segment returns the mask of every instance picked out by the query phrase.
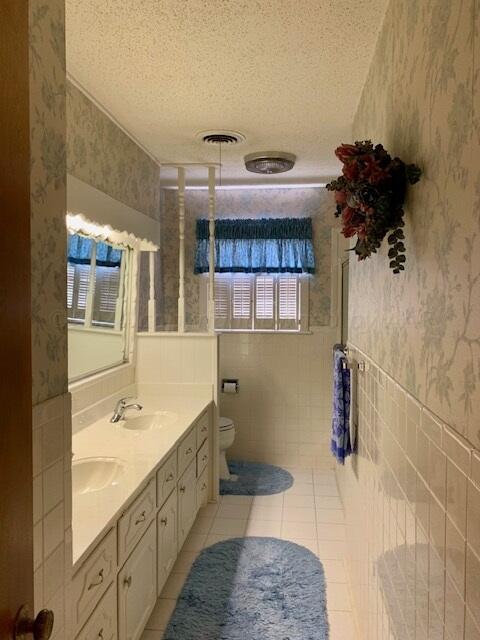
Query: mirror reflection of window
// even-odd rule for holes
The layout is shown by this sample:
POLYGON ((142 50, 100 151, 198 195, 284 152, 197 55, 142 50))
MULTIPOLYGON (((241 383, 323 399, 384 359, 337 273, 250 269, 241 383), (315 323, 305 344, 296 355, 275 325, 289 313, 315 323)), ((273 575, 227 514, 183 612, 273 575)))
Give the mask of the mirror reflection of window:
POLYGON ((122 328, 124 275, 125 265, 125 251, 105 242, 97 242, 91 238, 85 237, 78 234, 69 235, 67 270, 67 309, 69 322, 88 326, 107 327, 119 330, 122 328))
POLYGON ((68 328, 69 375, 70 382, 76 381, 90 375, 124 363, 126 359, 126 335, 128 300, 128 287, 126 283, 129 277, 129 249, 79 234, 73 233, 68 235, 67 273, 67 306, 68 328))

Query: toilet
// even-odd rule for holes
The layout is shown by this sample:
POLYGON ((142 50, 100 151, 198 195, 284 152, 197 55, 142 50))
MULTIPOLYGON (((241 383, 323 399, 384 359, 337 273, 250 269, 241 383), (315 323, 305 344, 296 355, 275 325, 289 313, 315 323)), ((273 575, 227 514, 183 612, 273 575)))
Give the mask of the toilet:
POLYGON ((229 480, 233 479, 229 471, 229 470, 226 458, 226 450, 233 444, 235 436, 235 427, 233 422, 231 419, 224 417, 219 417, 219 445, 220 455, 219 466, 220 464, 219 473, 220 480, 229 480))

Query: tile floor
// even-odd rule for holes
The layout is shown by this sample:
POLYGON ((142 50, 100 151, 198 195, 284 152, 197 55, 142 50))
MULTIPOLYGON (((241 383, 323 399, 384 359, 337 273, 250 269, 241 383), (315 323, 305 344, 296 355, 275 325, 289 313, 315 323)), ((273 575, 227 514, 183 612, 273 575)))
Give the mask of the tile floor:
POLYGON ((351 609, 349 589, 344 562, 345 530, 342 506, 339 496, 334 472, 289 469, 294 478, 294 485, 283 493, 271 496, 222 496, 218 504, 210 504, 201 510, 183 547, 168 581, 147 624, 142 640, 160 640, 192 564, 199 552, 205 547, 231 537, 246 536, 263 536, 276 537, 300 544, 317 554, 324 566, 327 584, 327 603, 330 626, 330 640, 357 640, 351 609))

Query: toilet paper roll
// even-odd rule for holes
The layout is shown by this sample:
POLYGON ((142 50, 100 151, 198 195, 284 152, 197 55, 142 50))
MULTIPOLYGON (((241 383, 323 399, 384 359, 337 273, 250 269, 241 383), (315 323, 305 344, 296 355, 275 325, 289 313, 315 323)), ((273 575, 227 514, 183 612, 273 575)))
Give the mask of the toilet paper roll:
POLYGON ((225 382, 223 385, 223 392, 226 393, 237 393, 237 387, 236 383, 232 382, 225 382))

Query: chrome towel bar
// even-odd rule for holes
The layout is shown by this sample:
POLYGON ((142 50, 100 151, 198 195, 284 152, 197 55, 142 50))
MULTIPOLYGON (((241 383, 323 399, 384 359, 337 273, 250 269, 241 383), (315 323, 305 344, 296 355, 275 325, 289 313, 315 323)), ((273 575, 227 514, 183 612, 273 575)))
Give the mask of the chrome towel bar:
POLYGON ((361 371, 363 372, 368 371, 369 367, 368 363, 363 362, 355 362, 353 365, 352 363, 347 361, 348 362, 343 362, 342 365, 343 369, 352 369, 356 368, 361 371))

